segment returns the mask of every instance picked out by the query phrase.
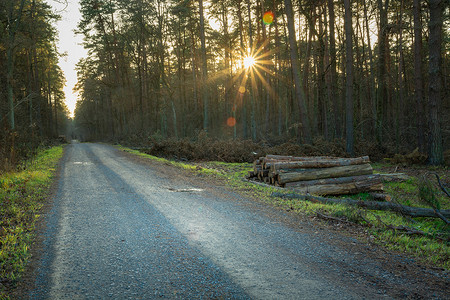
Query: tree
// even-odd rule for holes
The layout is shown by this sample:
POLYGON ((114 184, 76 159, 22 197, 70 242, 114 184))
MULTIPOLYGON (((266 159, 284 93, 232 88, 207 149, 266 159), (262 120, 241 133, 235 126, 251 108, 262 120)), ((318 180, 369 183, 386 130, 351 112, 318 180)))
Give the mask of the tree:
POLYGON ((414 0, 413 6, 414 24, 414 73, 415 83, 414 92, 416 105, 417 135, 417 144, 420 151, 425 152, 425 141, 424 132, 425 126, 424 122, 423 93, 423 73, 422 36, 422 28, 421 13, 420 0, 414 0))
POLYGON ((303 89, 301 85, 300 75, 300 71, 298 65, 298 51, 297 44, 295 36, 295 32, 294 19, 291 0, 284 0, 285 7, 285 11, 287 16, 287 22, 289 37, 290 53, 290 57, 292 68, 292 72, 294 79, 295 90, 295 94, 299 109, 300 114, 300 118, 302 129, 303 137, 306 143, 312 143, 311 131, 306 109, 305 100, 303 93, 303 89))
POLYGON ((7 57, 7 93, 9 108, 9 125, 11 130, 15 130, 14 100, 13 89, 14 62, 15 38, 21 22, 21 19, 25 2, 25 0, 20 0, 19 7, 16 12, 16 1, 8 1, 7 29, 8 35, 6 55, 7 57))
POLYGON ((203 93, 203 129, 207 132, 209 127, 208 118, 209 93, 208 88, 208 72, 206 52, 205 26, 204 18, 203 5, 203 0, 199 0, 200 25, 201 52, 202 62, 202 72, 203 78, 202 76, 203 85, 202 89, 203 93))
POLYGON ((430 34, 429 39, 429 76, 430 80, 429 87, 429 110, 430 114, 429 127, 430 134, 429 157, 429 163, 433 165, 443 164, 443 155, 442 136, 440 124, 440 119, 439 115, 441 111, 440 106, 442 94, 442 55, 442 37, 444 2, 444 0, 429 0, 429 9, 430 13, 429 30, 430 34))
POLYGON ((377 0, 378 8, 380 16, 379 26, 378 45, 378 82, 377 105, 377 132, 378 130, 377 137, 378 143, 381 143, 383 138, 383 127, 386 120, 386 114, 388 102, 387 78, 386 65, 387 55, 389 47, 388 34, 389 30, 388 23, 388 17, 387 13, 389 4, 389 0, 377 0))
POLYGON ((345 12, 345 20, 346 52, 346 150, 350 155, 354 155, 354 145, 353 122, 353 115, 354 111, 353 104, 353 52, 352 35, 353 31, 352 26, 352 16, 351 5, 350 0, 344 0, 345 12))

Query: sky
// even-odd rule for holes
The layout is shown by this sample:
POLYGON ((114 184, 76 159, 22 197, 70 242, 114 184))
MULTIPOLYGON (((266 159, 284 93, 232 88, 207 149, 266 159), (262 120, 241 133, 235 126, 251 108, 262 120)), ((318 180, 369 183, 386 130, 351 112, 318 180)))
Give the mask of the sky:
POLYGON ((77 94, 73 93, 73 89, 77 82, 77 75, 75 70, 75 66, 78 62, 80 58, 87 56, 87 52, 81 44, 82 42, 82 36, 74 34, 74 31, 81 17, 78 0, 66 0, 68 4, 67 6, 63 3, 57 3, 65 1, 61 0, 49 0, 48 3, 52 6, 54 11, 61 15, 62 19, 56 23, 56 27, 59 32, 59 39, 58 48, 60 53, 66 53, 67 55, 59 58, 59 65, 64 73, 67 82, 64 91, 66 99, 66 103, 72 117, 75 107, 77 99, 77 94))

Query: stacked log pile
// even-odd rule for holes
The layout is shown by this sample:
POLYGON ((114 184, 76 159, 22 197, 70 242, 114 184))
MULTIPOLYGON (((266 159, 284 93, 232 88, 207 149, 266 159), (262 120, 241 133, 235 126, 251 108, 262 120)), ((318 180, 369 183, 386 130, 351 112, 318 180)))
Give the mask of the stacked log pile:
POLYGON ((321 156, 311 157, 298 157, 288 156, 268 155, 255 161, 253 171, 249 172, 249 179, 257 179, 265 183, 292 189, 298 192, 322 195, 329 195, 350 194, 364 192, 382 191, 382 177, 378 174, 373 174, 373 170, 368 156, 353 158, 341 158, 321 156))

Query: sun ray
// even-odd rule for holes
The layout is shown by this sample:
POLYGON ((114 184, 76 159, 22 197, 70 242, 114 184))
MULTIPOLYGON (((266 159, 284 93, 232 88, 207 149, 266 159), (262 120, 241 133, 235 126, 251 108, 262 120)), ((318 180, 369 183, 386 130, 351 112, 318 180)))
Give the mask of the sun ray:
POLYGON ((275 74, 268 68, 262 65, 258 64, 256 65, 255 66, 255 67, 265 72, 270 74, 271 76, 275 76, 275 74))
POLYGON ((269 92, 273 97, 275 93, 274 91, 270 85, 266 80, 262 74, 256 69, 254 70, 256 74, 261 81, 263 85, 269 92))

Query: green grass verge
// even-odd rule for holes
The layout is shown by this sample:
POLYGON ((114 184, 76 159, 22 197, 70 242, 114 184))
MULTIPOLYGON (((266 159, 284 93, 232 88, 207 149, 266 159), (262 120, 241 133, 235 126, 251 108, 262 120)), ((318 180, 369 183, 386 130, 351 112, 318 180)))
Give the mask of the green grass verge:
MULTIPOLYGON (((220 162, 188 163, 176 162, 142 153, 136 150, 118 146, 119 149, 168 164, 195 172, 216 176, 227 181, 227 184, 242 195, 258 199, 274 206, 301 214, 317 215, 317 212, 357 224, 367 233, 361 238, 395 251, 402 252, 412 256, 419 260, 441 268, 450 269, 450 228, 442 220, 434 218, 409 218, 393 212, 364 210, 346 205, 323 204, 271 196, 273 192, 280 192, 276 188, 256 185, 242 180, 252 168, 251 164, 224 163, 220 162), (397 229, 401 227, 423 232, 426 236, 413 234, 397 229)), ((385 183, 386 192, 393 196, 399 204, 421 207, 428 207, 418 199, 417 179, 415 178, 403 183, 385 183)), ((439 195, 442 207, 446 209, 450 207, 450 201, 443 196, 439 195)), ((370 200, 370 196, 366 192, 351 197, 355 199, 370 200)), ((378 164, 378 168, 383 167, 378 164)))
POLYGON ((24 270, 29 254, 30 245, 32 241, 36 221, 39 217, 39 212, 42 207, 48 193, 57 164, 63 153, 63 146, 59 146, 48 149, 41 149, 34 158, 26 162, 20 171, 5 173, 0 175, 0 299, 7 299, 7 287, 11 287, 20 276, 24 270))

